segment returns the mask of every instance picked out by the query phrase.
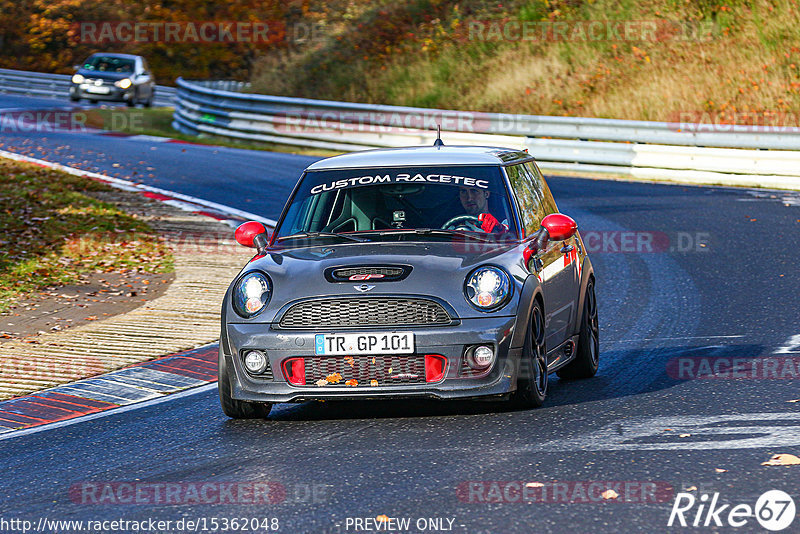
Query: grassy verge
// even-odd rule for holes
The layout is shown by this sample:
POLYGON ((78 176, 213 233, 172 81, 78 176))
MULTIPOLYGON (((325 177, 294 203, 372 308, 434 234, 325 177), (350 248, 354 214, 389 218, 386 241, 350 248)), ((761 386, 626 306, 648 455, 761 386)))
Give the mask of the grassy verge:
POLYGON ((800 9, 796 0, 655 0, 646 3, 633 0, 510 0, 501 3, 484 0, 377 0, 367 3, 333 0, 310 2, 305 17, 320 28, 314 41, 299 44, 293 52, 268 51, 257 61, 252 79, 253 92, 372 103, 482 111, 670 121, 680 113, 712 113, 729 123, 753 124, 785 113, 795 126, 800 104, 800 9), (611 32, 594 39, 572 31, 607 21, 656 24, 656 33, 641 32, 621 38, 611 32), (522 39, 502 32, 505 22, 536 24, 535 28, 568 28, 569 37, 522 39), (501 30, 488 31, 492 22, 501 30), (484 30, 471 31, 478 22, 484 30))
POLYGON ((131 108, 100 108, 87 111, 86 125, 95 128, 139 135, 149 135, 177 139, 202 144, 252 150, 259 150, 325 157, 342 153, 340 152, 273 143, 251 141, 240 141, 224 137, 205 134, 197 136, 184 134, 173 129, 172 124, 173 108, 153 108, 147 109, 131 108))
POLYGON ((0 312, 5 311, 16 299, 42 288, 76 283, 83 274, 94 272, 137 272, 160 273, 173 271, 172 253, 149 225, 133 216, 121 211, 111 204, 91 198, 90 193, 109 190, 108 186, 82 178, 24 163, 0 159, 0 312))

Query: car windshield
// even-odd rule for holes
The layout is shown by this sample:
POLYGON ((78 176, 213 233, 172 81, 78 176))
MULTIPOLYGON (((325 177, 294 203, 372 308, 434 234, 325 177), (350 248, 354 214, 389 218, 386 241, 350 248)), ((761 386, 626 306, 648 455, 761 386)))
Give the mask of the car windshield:
POLYGON ((389 236, 410 235, 417 239, 441 239, 454 237, 481 239, 489 233, 515 238, 517 231, 501 168, 494 166, 452 166, 448 167, 397 167, 312 171, 305 174, 276 232, 277 242, 293 239, 362 237, 373 240, 389 236))
POLYGON ((83 69, 101 72, 124 73, 134 72, 134 62, 132 59, 109 56, 96 55, 88 58, 83 66, 83 69))

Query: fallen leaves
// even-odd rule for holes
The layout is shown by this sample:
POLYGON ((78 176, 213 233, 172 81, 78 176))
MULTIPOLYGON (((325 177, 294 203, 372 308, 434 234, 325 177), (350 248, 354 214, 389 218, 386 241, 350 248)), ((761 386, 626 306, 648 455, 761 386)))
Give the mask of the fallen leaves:
POLYGON ((345 382, 346 387, 347 386, 355 387, 358 386, 358 381, 354 379, 350 379, 345 382))
POLYGON ((315 384, 318 386, 324 386, 328 385, 328 380, 324 378, 316 381, 315 384))
POLYGON ((374 387, 379 385, 378 381, 374 379, 373 379, 371 380, 370 381, 370 386, 374 387))
POLYGON ((715 472, 718 473, 724 473, 728 471, 726 469, 716 468, 715 467, 715 472))
POLYGON ((766 466, 781 466, 800 465, 800 458, 794 455, 790 454, 775 454, 769 461, 761 463, 761 465, 766 466))
POLYGON ((333 384, 339 383, 342 379, 342 375, 337 372, 327 375, 325 379, 328 383, 333 384))
POLYGON ((607 489, 607 490, 601 493, 601 495, 603 499, 610 500, 616 499, 620 496, 617 492, 612 489, 607 489))
POLYGON ((545 487, 544 486, 544 484, 540 482, 528 482, 530 483, 526 483, 526 487, 535 488, 545 487))
POLYGON ((379 522, 387 522, 389 521, 389 517, 387 515, 383 514, 378 516, 377 515, 376 520, 379 522))
POLYGON ((345 363, 346 363, 352 368, 354 365, 354 358, 350 356, 346 356, 344 359, 345 363))

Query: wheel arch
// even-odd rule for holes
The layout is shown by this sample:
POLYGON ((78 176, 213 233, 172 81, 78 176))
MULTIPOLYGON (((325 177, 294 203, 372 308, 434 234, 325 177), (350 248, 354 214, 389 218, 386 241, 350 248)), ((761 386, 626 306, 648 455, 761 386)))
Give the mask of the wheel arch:
POLYGON ((530 319, 530 315, 534 302, 539 302, 542 308, 542 312, 545 313, 545 305, 541 283, 535 275, 529 275, 523 285, 517 313, 517 317, 511 340, 510 348, 519 348, 523 346, 526 332, 526 326, 530 319))
POLYGON ((590 280, 594 282, 595 280, 595 276, 591 262, 588 256, 585 256, 581 268, 581 278, 579 292, 577 296, 578 305, 571 330, 574 336, 579 332, 581 319, 582 317, 587 287, 590 280))

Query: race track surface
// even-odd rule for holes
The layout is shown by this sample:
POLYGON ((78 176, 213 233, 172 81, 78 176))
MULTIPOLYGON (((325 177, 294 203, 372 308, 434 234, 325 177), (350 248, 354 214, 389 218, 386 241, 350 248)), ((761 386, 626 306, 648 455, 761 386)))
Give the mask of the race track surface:
MULTIPOLYGON (((497 403, 375 402, 278 405, 267 421, 230 421, 221 412, 214 389, 65 426, 0 440, 3 475, 0 485, 0 517, 38 520, 279 518, 281 532, 356 532, 354 518, 410 518, 413 533, 418 518, 452 518, 452 532, 665 532, 676 493, 694 487, 693 496, 718 492, 720 504, 754 504, 761 494, 774 488, 791 494, 800 506, 797 481, 800 467, 762 467, 774 453, 800 454, 800 403, 788 402, 800 398, 800 283, 796 274, 800 250, 800 193, 647 184, 555 177, 548 179, 561 211, 577 219, 596 270, 601 329, 601 366, 595 379, 565 383, 552 376, 548 401, 538 410, 516 411, 497 403), (87 490, 87 484, 133 484, 190 483, 271 483, 271 504, 198 504, 183 493, 179 503, 119 503, 87 490), (756 366, 756 376, 690 379, 700 366, 729 365, 735 360, 756 366), (519 500, 519 487, 513 481, 544 483, 543 502, 503 502, 519 500), (597 481, 627 483, 614 486, 621 497, 611 500, 583 497, 597 481)), ((315 158, 90 134, 0 132, 0 148, 146 183, 276 218, 300 171, 315 158)), ((1 96, 2 107, 19 107, 25 100, 1 96)), ((740 532, 760 529, 752 516, 740 532)), ((685 517, 693 522, 697 505, 685 517)))

